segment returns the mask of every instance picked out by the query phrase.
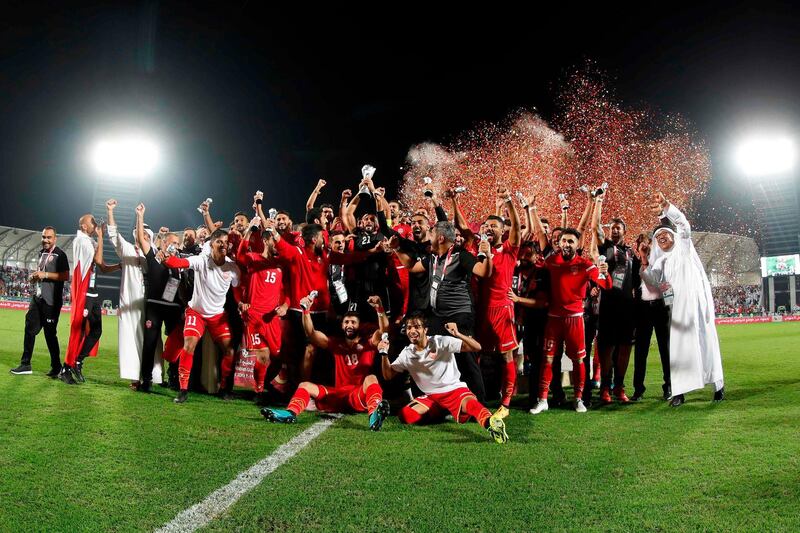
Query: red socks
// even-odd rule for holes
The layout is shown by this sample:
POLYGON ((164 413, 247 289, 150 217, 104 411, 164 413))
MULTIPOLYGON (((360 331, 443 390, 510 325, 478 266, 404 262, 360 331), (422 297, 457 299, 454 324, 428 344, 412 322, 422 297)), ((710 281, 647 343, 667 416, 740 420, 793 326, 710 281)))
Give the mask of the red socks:
POLYGON ((375 411, 382 400, 382 389, 379 384, 376 382, 369 385, 366 390, 366 403, 369 415, 370 414, 375 411))
POLYGON ((410 405, 407 405, 402 408, 398 414, 398 417, 401 422, 405 424, 418 424, 421 420, 423 416, 413 409, 412 409, 410 405))
POLYGON ((475 418, 481 427, 487 427, 488 420, 491 416, 491 412, 473 397, 466 401, 465 408, 465 412, 474 418, 475 418))
MULTIPOLYGON (((287 408, 288 411, 292 412, 296 416, 300 413, 305 410, 310 400, 310 393, 304 388, 298 388, 291 400, 287 408)), ((319 387, 321 394, 324 387, 319 387)))
POLYGON ((503 395, 501 401, 502 406, 509 407, 515 388, 517 376, 515 361, 513 359, 505 363, 504 370, 504 374, 503 395))
POLYGON ((182 347, 179 351, 179 360, 180 358, 178 374, 179 372, 179 385, 181 390, 188 390, 189 380, 193 364, 193 353, 185 351, 182 347))
POLYGON ((233 380, 234 362, 234 358, 233 354, 229 352, 222 356, 220 371, 220 390, 226 390, 229 383, 229 380, 233 380))
POLYGON ((543 365, 541 373, 540 387, 539 394, 539 399, 547 399, 549 387, 553 377, 552 362, 553 361, 549 361, 545 358, 543 361, 543 365))
POLYGON ((254 366, 253 374, 254 378, 254 391, 257 393, 262 393, 264 389, 266 375, 267 373, 267 366, 262 363, 257 359, 256 360, 254 366))
POLYGON ((162 359, 172 363, 177 362, 184 343, 183 333, 181 328, 175 327, 172 333, 167 337, 162 354, 162 359))

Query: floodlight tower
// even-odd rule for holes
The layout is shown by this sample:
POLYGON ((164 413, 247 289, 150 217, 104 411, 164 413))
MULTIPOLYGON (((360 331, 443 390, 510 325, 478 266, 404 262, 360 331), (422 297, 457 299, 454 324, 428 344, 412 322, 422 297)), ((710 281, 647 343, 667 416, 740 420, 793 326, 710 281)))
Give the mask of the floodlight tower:
MULTIPOLYGON (((118 207, 114 210, 115 221, 121 233, 127 241, 132 242, 132 231, 135 220, 135 207, 142 200, 141 196, 143 181, 155 171, 160 162, 160 152, 157 144, 152 140, 139 134, 122 134, 99 140, 90 148, 89 159, 96 176, 91 211, 97 220, 106 220, 106 201, 111 198, 118 200, 118 207)), ((97 288, 103 300, 111 300, 116 306, 119 295, 119 272, 109 274, 97 274, 97 288)), ((115 250, 107 240, 104 249, 104 260, 110 264, 118 262, 115 250)))
MULTIPOLYGON (((739 144, 735 156, 737 164, 745 176, 749 178, 753 201, 759 218, 762 231, 760 248, 762 256, 788 255, 800 253, 800 202, 798 202, 798 190, 799 184, 795 170, 797 153, 794 141, 790 137, 771 135, 754 135, 744 140, 739 144)), ((762 278, 762 293, 767 296, 765 306, 773 314, 778 305, 787 305, 787 309, 793 309, 797 303, 797 284, 796 275, 777 277, 770 276, 766 278, 766 288, 762 278)))

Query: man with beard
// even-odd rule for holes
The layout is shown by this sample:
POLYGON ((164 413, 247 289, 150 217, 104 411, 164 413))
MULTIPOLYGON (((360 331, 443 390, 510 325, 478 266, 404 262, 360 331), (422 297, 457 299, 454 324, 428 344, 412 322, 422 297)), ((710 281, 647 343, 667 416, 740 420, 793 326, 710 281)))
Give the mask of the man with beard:
POLYGON ((194 228, 185 228, 183 232, 180 249, 181 253, 188 255, 198 255, 201 250, 201 244, 198 243, 197 232, 194 228))
POLYGON ((261 254, 247 251, 247 243, 252 233, 260 234, 260 217, 254 217, 237 254, 237 262, 242 270, 247 273, 249 281, 246 293, 239 307, 246 325, 247 350, 257 358, 254 370, 256 401, 261 402, 265 383, 270 383, 277 375, 282 367, 279 359, 281 348, 281 318, 286 314, 289 304, 284 290, 283 275, 275 249, 273 232, 263 232, 264 250, 261 254))
POLYGON ((516 386, 516 365, 514 359, 514 351, 518 345, 514 324, 514 305, 508 294, 511 289, 513 274, 519 252, 520 238, 520 228, 519 217, 509 192, 504 186, 497 190, 498 199, 502 200, 508 207, 511 225, 507 241, 503 241, 504 221, 500 216, 490 215, 485 222, 485 237, 492 249, 491 268, 490 275, 479 282, 478 338, 485 353, 500 353, 504 360, 501 405, 497 412, 502 419, 508 416, 510 403, 516 386))
POLYGON ((369 428, 374 431, 380 431, 384 420, 389 415, 389 403, 383 399, 383 391, 372 369, 377 348, 383 334, 388 332, 389 322, 379 297, 373 295, 367 300, 378 316, 378 329, 368 338, 364 338, 359 330, 361 323, 358 314, 348 311, 343 318, 340 326, 345 336, 329 336, 315 329, 310 313, 312 302, 306 297, 301 300, 301 305, 304 309, 302 317, 304 330, 311 343, 316 347, 331 352, 335 361, 335 377, 334 388, 305 381, 300 384, 286 409, 265 408, 261 410, 262 415, 271 422, 294 423, 298 415, 307 407, 310 400, 314 399, 318 410, 330 412, 367 412, 369 416, 369 428))
MULTIPOLYGON (((385 254, 374 254, 351 269, 354 291, 350 298, 349 310, 358 313, 365 322, 373 323, 376 319, 367 301, 370 295, 379 295, 384 302, 389 302, 388 293, 387 263, 385 254)), ((365 252, 371 250, 384 241, 384 235, 378 231, 378 223, 376 215, 369 213, 362 216, 362 225, 354 231, 353 250, 359 252, 365 252)), ((391 309, 387 309, 387 313, 391 315, 391 309)))
MULTIPOLYGON (((600 358, 601 374, 600 402, 604 404, 612 403, 610 393, 612 374, 614 381, 614 395, 620 404, 630 402, 624 390, 624 381, 634 340, 635 312, 635 304, 633 286, 633 251, 625 242, 626 224, 621 218, 613 218, 610 230, 610 238, 603 241, 599 248, 599 254, 606 257, 612 285, 610 289, 603 292, 600 301, 598 322, 597 351, 600 358), (616 353, 616 358, 611 357, 616 353)), ((599 211, 605 194, 596 196, 596 213, 599 211)), ((604 235, 598 224, 594 229, 600 242, 604 235)))
POLYGON ((499 444, 506 443, 508 439, 503 419, 496 412, 493 416, 462 380, 453 354, 481 351, 481 345, 473 338, 460 332, 456 324, 451 322, 444 325, 448 335, 428 336, 427 318, 421 313, 411 313, 405 319, 405 332, 411 344, 404 348, 394 361, 389 360, 389 340, 381 340, 380 348, 383 379, 390 380, 406 370, 423 393, 402 409, 398 416, 401 422, 407 424, 418 424, 440 421, 449 413, 457 423, 465 423, 472 417, 499 444))
MULTIPOLYGON (((279 256, 292 274, 288 283, 290 303, 289 318, 292 322, 295 332, 303 331, 301 301, 313 291, 318 292, 309 311, 316 330, 320 331, 324 329, 328 310, 330 306, 330 294, 328 286, 328 268, 330 264, 352 265, 363 261, 368 257, 368 253, 360 252, 345 254, 330 252, 326 249, 323 237, 323 228, 316 224, 307 224, 302 231, 303 248, 286 243, 281 234, 275 234, 276 250, 279 256)), ((300 374, 305 382, 310 379, 314 356, 313 351, 305 351, 300 374)), ((268 219, 265 223, 266 229, 275 228, 275 223, 268 219)), ((368 252, 372 253, 380 251, 380 244, 368 252)))
POLYGON ((211 251, 209 255, 203 254, 187 258, 169 257, 162 263, 169 269, 188 268, 194 270, 194 287, 193 294, 185 313, 184 334, 184 345, 180 353, 179 376, 180 391, 174 402, 183 404, 188 398, 188 387, 193 361, 194 351, 207 327, 214 341, 222 351, 224 357, 233 357, 229 320, 224 306, 229 288, 239 286, 241 275, 238 266, 227 256, 228 246, 227 232, 219 229, 213 232, 209 238, 211 251))
POLYGON ((589 260, 576 254, 580 236, 576 229, 568 228, 563 230, 559 247, 560 252, 547 258, 544 263, 550 275, 550 291, 548 317, 545 334, 544 357, 539 390, 539 402, 529 412, 536 415, 548 409, 547 395, 553 376, 553 360, 557 356, 556 349, 564 342, 567 356, 574 362, 573 379, 575 395, 575 410, 580 413, 587 412, 582 400, 582 394, 586 376, 584 364, 582 360, 585 356, 585 335, 583 319, 583 301, 590 281, 595 281, 601 288, 610 289, 611 281, 606 275, 608 268, 606 262, 596 266, 589 260))
POLYGON ((641 277, 649 284, 660 288, 667 304, 672 306, 671 313, 669 354, 672 397, 671 406, 678 407, 685 402, 684 394, 710 384, 714 384, 713 402, 724 400, 724 384, 720 350, 715 321, 715 310, 709 281, 691 238, 691 228, 688 221, 678 208, 668 202, 662 194, 658 192, 651 210, 661 218, 666 217, 671 224, 661 224, 654 233, 655 247, 642 246, 641 261, 641 277))
POLYGON ((23 351, 19 366, 10 370, 11 374, 20 375, 32 374, 31 360, 36 336, 43 329, 46 342, 51 360, 51 368, 47 376, 55 379, 61 371, 60 351, 57 336, 57 326, 63 301, 63 283, 69 279, 69 264, 65 253, 56 244, 56 231, 51 225, 42 229, 41 242, 42 248, 36 270, 31 275, 30 279, 35 288, 32 292, 29 308, 26 314, 23 351))
MULTIPOLYGON (((446 334, 445 323, 455 323, 460 331, 470 335, 474 330, 475 322, 474 306, 470 289, 471 276, 485 278, 491 275, 492 269, 491 247, 487 241, 482 241, 479 247, 479 253, 483 255, 480 260, 462 248, 455 247, 455 227, 451 222, 439 221, 430 232, 431 252, 422 255, 418 258, 413 258, 399 250, 398 256, 409 269, 411 276, 418 275, 429 277, 428 307, 430 318, 430 329, 433 334, 446 334)), ((482 401, 485 395, 483 380, 475 353, 456 354, 456 359, 459 369, 471 391, 482 401)))

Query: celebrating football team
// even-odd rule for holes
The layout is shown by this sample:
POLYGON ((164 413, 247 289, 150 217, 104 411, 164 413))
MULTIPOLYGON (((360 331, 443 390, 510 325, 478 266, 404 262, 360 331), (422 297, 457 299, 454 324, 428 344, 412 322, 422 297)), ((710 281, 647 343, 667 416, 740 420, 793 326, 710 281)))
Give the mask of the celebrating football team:
POLYGON ((70 273, 65 254, 55 246, 55 229, 43 230, 40 265, 30 280, 36 286, 26 321, 25 352, 15 374, 29 374, 34 338, 43 327, 52 361, 49 376, 77 386, 93 373, 86 357, 96 355, 102 332, 94 272, 121 269, 119 324, 120 375, 136 392, 151 393, 154 382, 175 389, 177 405, 188 401, 190 391, 216 392, 222 399, 232 399, 234 383, 245 372, 265 420, 291 424, 306 410, 368 414, 368 428, 378 432, 392 411, 403 424, 476 421, 498 444, 509 441, 505 420, 516 408, 536 416, 558 406, 580 413, 614 403, 628 404, 644 398, 646 363, 654 330, 660 355, 663 399, 676 408, 685 402, 684 394, 713 382, 715 402, 724 399, 722 373, 707 277, 695 255, 687 218, 660 193, 652 198, 654 232, 628 238, 624 219, 612 216, 604 225, 602 209, 609 187, 580 187, 586 202, 578 224, 569 224, 570 206, 564 195, 560 197, 561 216, 558 226, 538 215, 536 200, 498 186, 495 212, 464 214, 460 207, 461 186, 436 195, 426 177, 422 205, 401 205, 373 183, 374 168, 365 165, 357 194, 342 190, 338 204, 316 204, 327 184, 321 179, 309 197, 301 224, 288 211, 264 207, 268 199, 259 191, 253 195, 252 212, 237 211, 228 225, 211 217, 212 198, 199 204, 203 225, 176 233, 163 226, 155 235, 145 221, 146 205, 138 204, 132 242, 126 241, 114 223, 115 199, 107 200, 109 226, 82 215, 74 245, 70 333, 65 362, 61 363, 55 329, 61 305, 60 290, 70 273), (105 234, 115 246, 120 264, 105 265, 102 249, 105 234), (632 350, 635 354, 632 387, 626 392, 625 379, 632 350), (514 401, 519 387, 528 389, 527 406, 514 401), (563 383, 575 390, 568 402, 563 383))

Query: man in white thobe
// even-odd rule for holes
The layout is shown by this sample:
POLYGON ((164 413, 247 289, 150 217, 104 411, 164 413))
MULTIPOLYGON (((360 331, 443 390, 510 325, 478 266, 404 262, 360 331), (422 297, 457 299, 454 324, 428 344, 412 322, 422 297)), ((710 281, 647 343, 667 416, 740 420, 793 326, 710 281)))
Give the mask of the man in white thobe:
POLYGON ((672 305, 670 336, 670 370, 673 396, 670 404, 676 408, 685 402, 684 394, 703 387, 707 384, 715 384, 714 402, 724 400, 724 385, 720 349, 715 323, 715 313, 710 284, 703 266, 691 239, 691 228, 684 214, 666 200, 659 192, 651 208, 659 217, 668 219, 654 231, 655 246, 647 253, 642 253, 642 278, 651 285, 660 287, 667 305, 672 305))
MULTIPOLYGON (((121 274, 118 316, 118 342, 120 377, 131 381, 134 387, 139 383, 140 377, 144 325, 143 320, 146 302, 144 280, 147 262, 139 247, 125 240, 120 233, 115 223, 113 211, 117 204, 116 200, 111 199, 106 202, 108 222, 108 235, 120 260, 121 274)), ((157 350, 155 362, 152 372, 153 383, 162 383, 162 375, 160 350, 157 350)), ((148 228, 146 232, 152 241, 153 232, 148 228)))

